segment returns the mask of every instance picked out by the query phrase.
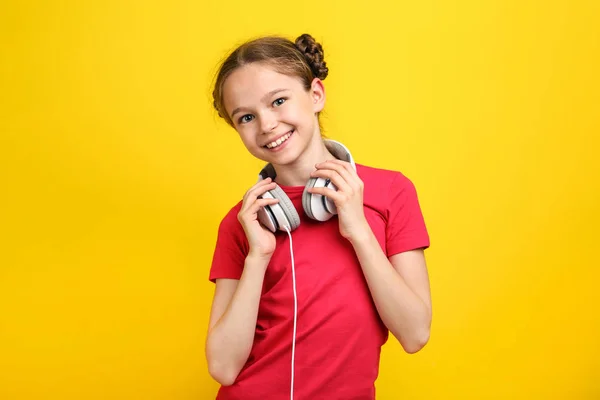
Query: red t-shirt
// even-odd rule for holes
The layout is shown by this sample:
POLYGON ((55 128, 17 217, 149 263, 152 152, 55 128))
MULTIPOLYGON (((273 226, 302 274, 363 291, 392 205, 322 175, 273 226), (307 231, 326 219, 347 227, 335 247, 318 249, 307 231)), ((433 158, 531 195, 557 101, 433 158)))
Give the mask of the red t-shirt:
MULTIPOLYGON (((297 209, 301 219, 300 227, 292 232, 298 302, 295 360, 294 395, 295 400, 337 399, 370 400, 375 398, 375 381, 378 375, 380 350, 389 335, 377 312, 352 245, 340 235, 337 216, 324 223, 312 220, 302 210, 302 186, 289 187, 281 186, 297 209)), ((277 232, 277 246, 266 272, 259 308, 254 341, 250 356, 233 385, 219 388, 217 400, 270 400, 289 399, 290 395, 294 305, 289 237, 286 232, 277 232)), ((370 226, 387 256, 413 249, 429 247, 429 239, 414 185, 402 173, 358 165, 356 171, 364 183, 364 212, 370 226)), ((219 278, 240 278, 249 246, 237 217, 241 202, 230 210, 221 223, 209 278, 213 281, 219 278)))

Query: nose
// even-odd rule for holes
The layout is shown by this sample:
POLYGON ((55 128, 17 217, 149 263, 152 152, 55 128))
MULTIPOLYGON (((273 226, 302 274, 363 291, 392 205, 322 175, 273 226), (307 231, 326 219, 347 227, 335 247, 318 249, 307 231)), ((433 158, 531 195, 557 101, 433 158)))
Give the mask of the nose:
POLYGON ((264 134, 265 133, 269 133, 271 132, 277 127, 278 123, 277 119, 275 114, 267 112, 260 116, 261 122, 261 128, 264 134))

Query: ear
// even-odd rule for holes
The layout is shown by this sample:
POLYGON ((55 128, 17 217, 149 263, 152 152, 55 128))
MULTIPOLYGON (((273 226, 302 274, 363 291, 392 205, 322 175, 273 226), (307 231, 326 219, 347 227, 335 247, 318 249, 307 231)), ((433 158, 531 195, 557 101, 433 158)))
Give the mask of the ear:
POLYGON ((318 78, 314 78, 311 84, 311 87, 309 91, 310 96, 313 103, 313 112, 317 113, 321 111, 324 107, 326 98, 324 86, 322 81, 318 78))

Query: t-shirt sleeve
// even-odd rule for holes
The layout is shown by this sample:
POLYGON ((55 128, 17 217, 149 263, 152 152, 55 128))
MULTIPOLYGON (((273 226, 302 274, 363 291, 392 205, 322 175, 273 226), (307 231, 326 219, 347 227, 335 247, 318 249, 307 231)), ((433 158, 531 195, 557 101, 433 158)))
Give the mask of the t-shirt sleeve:
POLYGON ((390 185, 388 207, 388 222, 386 230, 386 248, 388 257, 398 253, 416 249, 427 249, 430 245, 430 238, 425 224, 416 189, 412 181, 398 172, 390 185))
POLYGON ((224 217, 219 226, 217 238, 209 275, 209 279, 213 282, 218 278, 240 279, 248 251, 248 243, 242 227, 237 218, 237 212, 239 208, 236 206, 224 217))

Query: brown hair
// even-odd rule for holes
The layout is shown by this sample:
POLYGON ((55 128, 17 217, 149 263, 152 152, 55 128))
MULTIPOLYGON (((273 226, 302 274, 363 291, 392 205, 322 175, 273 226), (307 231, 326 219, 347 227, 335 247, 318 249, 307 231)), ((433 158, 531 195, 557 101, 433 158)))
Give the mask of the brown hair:
POLYGON ((324 60, 324 53, 321 45, 309 34, 302 34, 293 42, 285 38, 276 36, 269 36, 256 39, 246 42, 233 51, 225 60, 217 73, 213 93, 213 105, 220 117, 224 118, 229 125, 233 124, 223 106, 223 84, 232 72, 244 65, 256 62, 266 63, 279 73, 300 78, 306 90, 310 89, 313 78, 325 79, 328 74, 328 69, 324 60))

